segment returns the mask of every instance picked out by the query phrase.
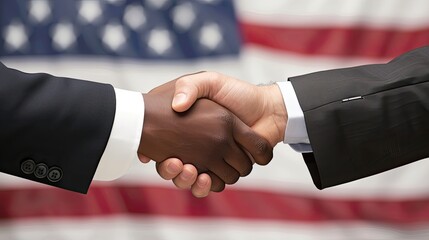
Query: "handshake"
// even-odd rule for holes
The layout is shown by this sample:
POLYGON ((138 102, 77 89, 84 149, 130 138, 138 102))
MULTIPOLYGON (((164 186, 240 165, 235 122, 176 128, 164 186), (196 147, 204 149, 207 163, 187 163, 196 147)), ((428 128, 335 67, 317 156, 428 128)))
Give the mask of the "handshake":
POLYGON ((46 74, 28 74, 8 68, 0 63, 1 91, 0 117, 1 127, 0 142, 5 146, 1 154, 0 171, 21 177, 79 192, 86 192, 92 180, 112 180, 124 174, 137 151, 141 162, 155 161, 161 178, 172 180, 178 188, 191 189, 195 196, 204 197, 211 191, 221 192, 227 184, 234 184, 239 178, 250 174, 254 163, 264 166, 271 161, 273 147, 282 140, 296 151, 301 153, 316 187, 322 189, 373 175, 428 157, 427 137, 429 133, 428 66, 429 47, 425 47, 406 53, 389 63, 330 70, 289 78, 289 81, 265 86, 256 86, 215 72, 202 72, 184 76, 156 88, 146 94, 115 89, 109 85, 56 77, 46 74))
POLYGON ((146 163, 151 159, 155 161, 158 173, 162 178, 173 181, 178 188, 187 189, 191 188, 193 195, 197 197, 203 197, 208 195, 210 191, 219 192, 225 188, 225 184, 235 184, 240 177, 246 176, 252 171, 253 163, 264 165, 268 164, 272 158, 273 147, 279 142, 283 140, 287 119, 287 114, 282 95, 277 85, 257 86, 214 72, 201 72, 184 76, 160 86, 143 95, 145 108, 144 124, 138 151, 138 155, 141 162, 146 163))

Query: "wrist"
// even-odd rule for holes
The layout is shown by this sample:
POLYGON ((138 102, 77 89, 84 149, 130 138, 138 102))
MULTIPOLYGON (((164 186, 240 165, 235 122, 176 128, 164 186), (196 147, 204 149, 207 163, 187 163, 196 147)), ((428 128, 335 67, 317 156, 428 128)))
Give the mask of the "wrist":
POLYGON ((280 88, 276 83, 271 85, 263 87, 264 91, 264 96, 268 111, 266 114, 271 117, 271 121, 274 125, 276 130, 275 138, 274 140, 276 144, 283 141, 288 117, 287 111, 280 88))
POLYGON ((144 108, 145 110, 143 123, 140 139, 140 143, 138 147, 138 154, 139 154, 146 156, 149 153, 145 152, 146 146, 143 144, 151 141, 147 138, 150 138, 150 134, 149 134, 148 130, 150 130, 152 124, 149 118, 150 118, 154 117, 152 112, 150 97, 147 93, 142 93, 142 97, 144 100, 144 108))
POLYGON ((174 111, 170 108, 166 108, 171 102, 171 98, 167 98, 159 95, 150 93, 145 93, 147 94, 142 94, 143 96, 145 107, 144 123, 143 126, 140 140, 140 144, 138 148, 138 153, 147 157, 157 162, 165 159, 168 157, 162 158, 159 157, 159 154, 165 152, 165 149, 160 149, 163 145, 159 143, 163 139, 169 139, 165 135, 174 132, 172 131, 168 131, 170 124, 171 115, 174 111))

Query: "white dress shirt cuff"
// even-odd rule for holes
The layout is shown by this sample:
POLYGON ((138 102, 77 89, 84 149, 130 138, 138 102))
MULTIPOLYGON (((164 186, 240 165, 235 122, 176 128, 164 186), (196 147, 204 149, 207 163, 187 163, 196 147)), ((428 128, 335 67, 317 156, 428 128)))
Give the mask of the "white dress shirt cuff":
POLYGON ((144 116, 144 103, 142 94, 138 92, 129 91, 115 88, 116 100, 116 109, 114 121, 109 139, 96 171, 94 178, 94 180, 110 181, 118 178, 124 175, 128 170, 132 164, 137 158, 137 152, 140 141, 143 126, 144 116))
POLYGON ((301 152, 312 152, 305 124, 304 115, 302 110, 293 87, 291 83, 288 81, 286 82, 277 82, 278 85, 282 94, 286 109, 287 109, 288 118, 285 131, 284 143, 288 144, 295 150, 301 152))

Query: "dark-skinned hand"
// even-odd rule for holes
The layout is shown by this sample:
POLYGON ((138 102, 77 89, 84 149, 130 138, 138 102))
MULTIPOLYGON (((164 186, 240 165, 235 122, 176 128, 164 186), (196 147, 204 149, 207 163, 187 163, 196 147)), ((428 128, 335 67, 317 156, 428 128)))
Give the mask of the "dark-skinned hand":
POLYGON ((225 184, 233 184, 242 176, 246 176, 251 172, 253 163, 251 157, 259 164, 266 164, 272 159, 272 148, 268 141, 261 137, 225 108, 212 101, 205 99, 198 100, 189 110, 183 113, 178 113, 172 110, 171 105, 175 88, 175 80, 154 89, 148 93, 143 95, 145 104, 145 118, 141 140, 138 152, 154 160, 158 164, 166 159, 174 157, 195 166, 199 173, 208 173, 212 179, 211 191, 223 191, 225 184))

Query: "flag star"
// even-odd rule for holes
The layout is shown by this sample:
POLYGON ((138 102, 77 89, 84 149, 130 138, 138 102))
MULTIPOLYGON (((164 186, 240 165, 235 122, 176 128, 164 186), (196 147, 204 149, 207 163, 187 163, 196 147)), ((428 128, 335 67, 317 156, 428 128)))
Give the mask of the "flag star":
POLYGON ((114 51, 118 51, 125 45, 126 41, 126 33, 124 28, 121 24, 117 23, 108 23, 104 28, 102 32, 102 40, 105 45, 111 50, 114 51))
POLYGON ((51 12, 51 7, 48 1, 49 0, 33 0, 29 2, 29 11, 30 19, 36 22, 42 22, 45 20, 50 16, 51 12))
POLYGON ((56 49, 61 51, 65 50, 71 46, 76 40, 76 34, 73 25, 70 23, 59 23, 54 26, 54 27, 51 34, 52 34, 53 44, 56 49))
POLYGON ((5 28, 3 35, 6 43, 7 48, 11 51, 14 51, 22 49, 27 45, 28 41, 28 36, 25 28, 23 24, 18 22, 13 22, 5 28))
POLYGON ((221 1, 223 0, 198 0, 201 2, 208 4, 216 4, 220 2, 221 1))
POLYGON ((125 10, 124 17, 123 21, 131 28, 134 30, 136 30, 142 27, 143 27, 146 22, 147 21, 145 12, 142 6, 138 5, 129 5, 125 10))
POLYGON ((161 9, 167 6, 170 2, 170 0, 146 0, 147 3, 151 6, 156 9, 161 9))
POLYGON ((215 23, 210 23, 203 26, 199 34, 199 40, 201 45, 212 51, 219 47, 220 45, 223 41, 223 37, 219 25, 215 23))
POLYGON ((156 28, 158 29, 154 29, 149 33, 148 42, 149 47, 157 54, 159 55, 163 55, 167 53, 167 51, 171 49, 172 45, 172 38, 171 34, 167 29, 161 28, 156 28))
POLYGON ((86 23, 93 23, 98 20, 101 16, 102 12, 102 7, 99 1, 97 0, 82 0, 80 3, 79 9, 78 11, 80 20, 86 23))
POLYGON ((108 3, 116 5, 119 5, 125 2, 125 0, 106 0, 108 3))
POLYGON ((196 15, 193 7, 191 3, 187 2, 186 2, 175 7, 172 11, 172 16, 174 24, 181 30, 189 30, 190 27, 194 24, 196 17, 196 15))

